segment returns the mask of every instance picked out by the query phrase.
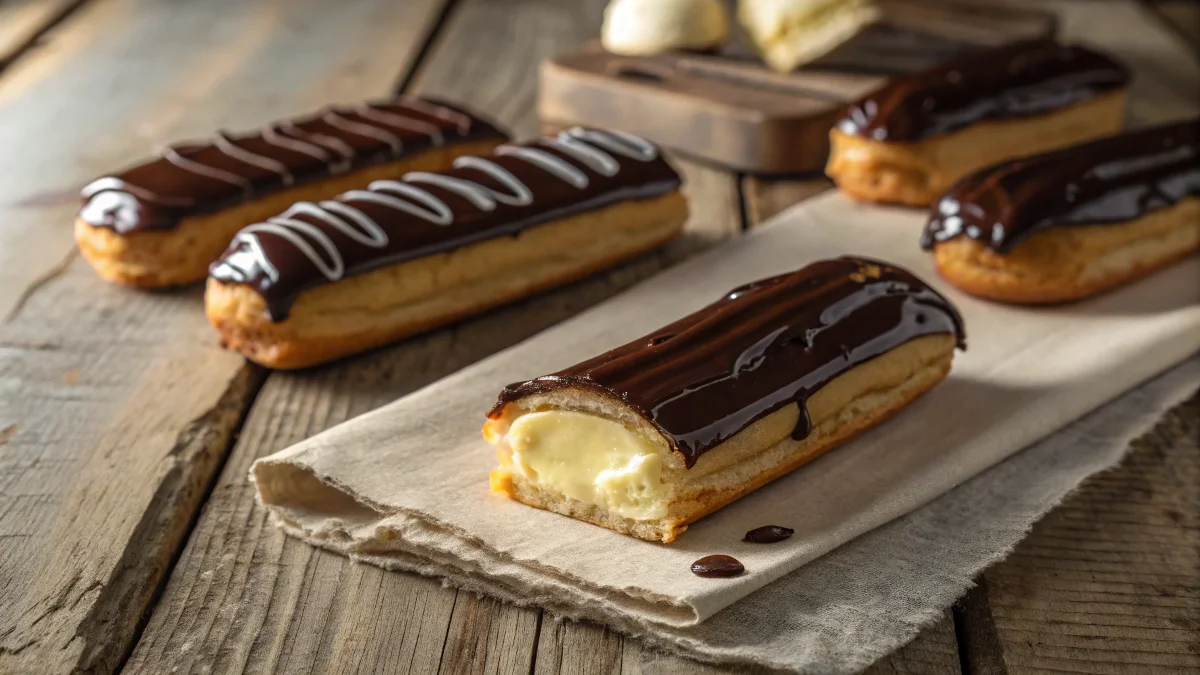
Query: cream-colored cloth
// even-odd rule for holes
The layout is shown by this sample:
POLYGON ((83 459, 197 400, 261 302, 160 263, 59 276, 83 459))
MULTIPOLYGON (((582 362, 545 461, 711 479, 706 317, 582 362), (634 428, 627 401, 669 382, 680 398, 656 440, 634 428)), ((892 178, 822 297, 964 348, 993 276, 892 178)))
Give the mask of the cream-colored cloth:
MULTIPOLYGON (((1200 258, 1191 258, 1144 281, 1091 301, 1054 308, 1009 307, 970 298, 941 283, 916 241, 924 217, 916 212, 859 205, 832 193, 789 210, 773 224, 671 270, 575 318, 398 401, 256 463, 253 472, 262 499, 293 535, 371 562, 448 577, 458 584, 574 616, 593 618, 710 656, 694 626, 757 590, 842 545, 921 506, 1200 350, 1200 258), (715 299, 738 284, 846 252, 876 257, 903 265, 934 284, 957 304, 964 316, 970 349, 958 355, 948 379, 886 424, 696 524, 672 545, 644 542, 508 500, 487 490, 494 451, 479 435, 484 416, 503 384, 550 372, 644 334, 715 299), (748 569, 742 577, 720 580, 695 577, 688 569, 692 560, 715 552, 735 555, 748 569), (793 538, 770 547, 740 543, 743 532, 768 523, 795 528, 793 538)), ((920 596, 946 603, 965 588, 975 568, 950 568, 934 546, 928 558, 907 561, 922 570, 920 596)), ((887 584, 874 579, 882 594, 877 602, 856 607, 859 613, 888 616, 887 584)), ((820 640, 836 640, 842 649, 862 637, 829 625, 820 640)), ((942 535, 947 542, 976 541, 977 532, 952 529, 942 535)), ((805 661, 778 662, 762 651, 736 658, 793 667, 805 661)), ((1073 487, 1085 472, 1054 486, 1059 495, 1073 487)), ((1022 529, 1042 511, 1015 514, 1022 529)), ((990 548, 989 560, 1001 555, 1012 542, 990 548)), ((1003 489, 1021 489, 1019 479, 1003 489)))

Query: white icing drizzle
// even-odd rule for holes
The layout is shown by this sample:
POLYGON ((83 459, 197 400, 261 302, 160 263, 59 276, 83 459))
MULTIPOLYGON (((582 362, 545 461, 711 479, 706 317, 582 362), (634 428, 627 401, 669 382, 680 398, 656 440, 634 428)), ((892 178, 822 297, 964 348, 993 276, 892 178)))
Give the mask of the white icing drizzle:
POLYGON ((368 187, 370 191, 353 190, 343 195, 346 199, 357 199, 381 204, 397 210, 406 212, 440 226, 449 226, 453 220, 453 213, 449 206, 424 190, 400 182, 382 180, 371 183, 368 187), (391 192, 417 200, 418 204, 391 196, 382 192, 391 192))
MULTIPOLYGON (((491 212, 501 203, 519 207, 532 205, 533 195, 529 188, 508 170, 493 161, 480 157, 464 156, 454 160, 454 168, 468 168, 485 173, 505 188, 500 190, 460 177, 428 172, 410 172, 398 180, 376 180, 365 189, 345 192, 338 200, 299 203, 281 215, 243 229, 234 239, 234 244, 245 243, 252 260, 272 281, 278 281, 278 272, 267 256, 258 239, 257 233, 272 233, 289 242, 305 255, 329 281, 338 281, 345 273, 344 258, 332 240, 316 226, 293 216, 304 214, 320 220, 359 243, 374 248, 386 247, 389 239, 382 227, 365 212, 347 203, 351 201, 368 202, 407 213, 440 227, 451 226, 454 221, 454 212, 442 199, 414 184, 425 183, 462 196, 482 211, 491 212)), ((657 148, 642 139, 628 135, 577 128, 541 142, 577 160, 599 175, 611 177, 619 171, 620 165, 610 152, 641 162, 650 162, 658 156, 657 148)), ((574 187, 584 189, 591 180, 583 171, 551 153, 535 148, 505 145, 495 151, 498 156, 511 156, 539 167, 574 187)))
MULTIPOLYGON (((129 185, 119 178, 113 177, 102 177, 85 186, 81 191, 82 198, 90 199, 102 193, 124 193, 134 198, 166 206, 187 207, 193 204, 194 200, 187 198, 161 196, 145 190, 135 185, 129 185)), ((136 202, 132 202, 130 206, 136 206, 136 202)))
MULTIPOLYGON (((378 123, 382 126, 349 119, 337 108, 328 108, 320 113, 320 119, 337 129, 384 142, 396 156, 403 151, 403 140, 385 127, 411 130, 428 135, 436 148, 445 144, 445 136, 437 125, 424 120, 363 104, 350 111, 362 119, 378 123)), ((351 168, 357 151, 345 141, 330 135, 305 131, 289 120, 261 127, 261 138, 265 143, 315 158, 326 163, 332 174, 343 173, 351 168)), ((285 163, 271 157, 247 150, 223 132, 219 131, 212 137, 212 145, 222 153, 234 159, 275 173, 281 177, 283 185, 292 186, 296 178, 285 163)), ((161 153, 164 159, 175 166, 196 174, 237 186, 248 196, 254 187, 250 180, 238 174, 198 162, 182 155, 179 150, 193 150, 200 146, 189 145, 174 147, 169 146, 161 153)), ((124 192, 153 203, 186 207, 194 204, 194 200, 163 197, 124 183, 118 177, 104 177, 86 185, 82 197, 89 199, 102 192, 113 191, 124 192)), ((452 109, 407 96, 399 96, 395 100, 378 105, 395 105, 451 122, 464 135, 471 129, 473 118, 452 109)))
POLYGON ((432 103, 419 98, 407 95, 401 95, 396 98, 401 104, 413 110, 446 120, 456 125, 460 134, 465 135, 469 132, 473 124, 473 120, 470 116, 445 106, 432 103))
POLYGON ((203 164, 185 157, 175 148, 168 145, 162 152, 162 157, 172 164, 196 174, 231 184, 240 188, 249 195, 253 187, 252 183, 247 179, 237 174, 203 164))
POLYGON ((388 242, 387 234, 363 212, 342 202, 327 200, 318 205, 311 202, 299 202, 280 215, 269 219, 265 222, 246 227, 235 236, 233 243, 245 243, 253 253, 257 263, 272 281, 278 280, 278 270, 272 265, 262 249, 261 243, 255 233, 264 232, 274 234, 290 242, 306 255, 330 281, 340 279, 344 274, 344 260, 333 241, 315 225, 292 217, 301 214, 306 214, 323 221, 361 244, 375 248, 386 246, 388 242), (329 257, 321 256, 301 234, 306 234, 322 248, 329 257))
POLYGON ((590 182, 587 176, 579 169, 558 157, 547 152, 534 148, 504 144, 495 149, 495 154, 499 156, 515 156, 542 168, 579 189, 585 189, 590 182))
POLYGON ((403 144, 400 137, 380 127, 351 120, 345 117, 335 109, 330 109, 322 115, 322 120, 337 128, 354 134, 379 140, 388 144, 395 155, 403 151, 403 144))
POLYGON ((305 140, 326 149, 332 150, 348 162, 352 160, 356 154, 354 149, 347 143, 341 139, 330 135, 306 131, 290 121, 280 122, 280 129, 287 132, 291 137, 305 140))
POLYGON ((565 132, 568 136, 582 139, 609 151, 637 161, 646 162, 652 161, 658 157, 658 148, 648 141, 637 136, 620 131, 610 130, 603 131, 581 127, 573 127, 565 132))
POLYGON ((402 128, 426 134, 430 137, 433 146, 440 147, 444 145, 445 141, 444 135, 438 126, 428 122, 397 114, 389 111, 376 108, 369 104, 365 104, 356 108, 355 112, 361 117, 397 128, 402 128))
MULTIPOLYGON (((408 183, 415 183, 422 182, 437 186, 448 191, 456 193, 472 202, 480 210, 488 212, 495 210, 497 203, 489 191, 476 183, 455 177, 427 172, 410 172, 401 178, 408 183)), ((397 192, 402 185, 408 189, 418 189, 393 181, 378 181, 372 185, 386 184, 378 189, 386 189, 397 192)))
POLYGON ((245 163, 279 174, 285 186, 291 186, 294 182, 294 176, 283 163, 269 157, 249 151, 237 145, 226 136, 224 132, 219 131, 214 134, 213 141, 215 147, 227 155, 245 163))
POLYGON ((570 135, 565 131, 556 137, 544 138, 539 141, 540 144, 556 149, 579 161, 592 170, 601 175, 608 177, 614 176, 619 170, 619 163, 610 155, 570 135))
POLYGON ((505 169, 491 160, 473 156, 462 156, 455 159, 452 165, 455 168, 470 168, 486 173, 510 190, 512 194, 506 194, 480 185, 488 194, 501 203, 513 206, 526 206, 532 203, 533 199, 532 193, 527 186, 505 169))
POLYGON ((262 128, 261 134, 264 141, 270 144, 303 154, 306 154, 320 160, 328 163, 331 158, 330 152, 321 145, 282 134, 277 126, 273 124, 262 128))

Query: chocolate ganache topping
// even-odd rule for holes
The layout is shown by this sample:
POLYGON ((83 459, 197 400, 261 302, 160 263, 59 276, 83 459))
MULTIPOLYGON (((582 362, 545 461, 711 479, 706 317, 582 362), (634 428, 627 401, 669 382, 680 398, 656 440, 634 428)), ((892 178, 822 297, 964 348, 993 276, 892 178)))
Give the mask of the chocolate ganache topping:
POLYGON ((1125 67, 1107 56, 1079 46, 1061 45, 1048 40, 1019 43, 978 53, 942 66, 893 79, 877 90, 849 106, 835 125, 840 132, 881 141, 910 142, 956 131, 981 121, 1031 116, 1048 113, 1126 86, 1130 76, 1125 67))
POLYGON ((218 131, 209 141, 181 144, 165 148, 160 157, 90 183, 82 191, 83 206, 78 217, 94 226, 111 228, 122 234, 138 231, 173 229, 184 217, 216 211, 263 194, 444 145, 488 138, 503 140, 508 136, 488 122, 457 108, 436 101, 400 95, 389 100, 348 107, 330 107, 302 119, 272 123, 251 134, 234 136, 218 131))
POLYGON ((588 390, 620 400, 655 425, 692 467, 699 456, 761 418, 791 403, 799 403, 802 413, 792 437, 803 440, 811 431, 806 406, 808 397, 841 374, 914 338, 934 334, 956 334, 960 348, 966 344, 960 315, 948 301, 906 270, 870 259, 846 257, 818 262, 790 273, 753 282, 730 291, 724 298, 651 334, 559 372, 506 387, 488 416, 497 418, 507 403, 528 395, 568 387, 588 390))
POLYGON ((442 172, 411 172, 398 181, 382 180, 319 203, 299 202, 280 215, 242 229, 221 258, 210 267, 210 277, 223 282, 249 285, 264 298, 272 321, 284 321, 296 297, 306 289, 388 265, 457 248, 488 239, 515 235, 532 226, 601 208, 620 201, 651 198, 679 189, 681 179, 651 143, 630 134, 579 128, 523 144, 502 145, 488 158, 465 156, 457 159, 450 170, 442 172))
POLYGON ((1001 253, 1010 252, 1014 245, 1037 232, 1053 227, 1113 224, 1135 220, 1149 212, 1171 206, 1188 197, 1200 197, 1200 118, 1128 133, 1037 156, 1009 161, 980 171, 959 180, 934 206, 920 244, 925 249, 958 236, 968 236, 1001 253))

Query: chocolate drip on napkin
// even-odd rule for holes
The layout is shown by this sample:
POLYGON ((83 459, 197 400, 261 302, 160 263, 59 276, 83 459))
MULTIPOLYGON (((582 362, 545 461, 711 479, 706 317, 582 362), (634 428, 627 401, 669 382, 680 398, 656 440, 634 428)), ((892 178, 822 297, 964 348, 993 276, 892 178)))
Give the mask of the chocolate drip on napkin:
POLYGON ((934 206, 920 243, 924 249, 962 235, 981 242, 1000 253, 1010 252, 1014 245, 1035 233, 1052 227, 1101 225, 1133 221, 1153 211, 1173 206, 1184 198, 1200 196, 1200 118, 1132 132, 1041 155, 1009 161, 965 177, 952 186, 934 206))
POLYGON ((490 123, 460 109, 441 102, 400 95, 389 100, 344 107, 331 107, 300 119, 272 123, 253 133, 235 136, 218 131, 209 141, 174 145, 165 149, 160 157, 92 182, 82 190, 80 218, 93 226, 111 228, 120 233, 174 229, 185 217, 213 212, 271 192, 359 168, 385 162, 444 145, 489 138, 504 140, 508 136, 490 123))
POLYGON ((942 66, 896 78, 848 107, 836 124, 838 131, 879 141, 910 142, 953 132, 982 121, 1023 117, 1048 113, 1126 86, 1130 78, 1127 68, 1105 55, 1079 46, 1061 45, 1047 40, 1020 43, 975 54, 942 66))
POLYGON ((841 374, 914 338, 934 334, 956 334, 960 347, 966 347, 961 317, 949 302, 908 271, 877 261, 850 256, 816 263, 794 272, 758 281, 736 288, 717 302, 644 337, 559 372, 506 387, 488 416, 500 416, 505 404, 530 394, 570 387, 588 390, 620 400, 655 425, 684 457, 690 468, 703 453, 765 416, 792 403, 800 403, 802 414, 792 437, 802 440, 811 432, 806 406, 808 397, 841 374))

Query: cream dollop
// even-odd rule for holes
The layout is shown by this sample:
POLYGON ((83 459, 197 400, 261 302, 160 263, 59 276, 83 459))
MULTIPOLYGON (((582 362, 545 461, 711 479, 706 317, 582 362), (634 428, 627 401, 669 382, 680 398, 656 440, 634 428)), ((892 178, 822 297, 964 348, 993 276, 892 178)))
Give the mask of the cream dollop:
POLYGON ((613 0, 606 9, 601 38, 603 46, 610 52, 623 55, 647 55, 673 50, 703 50, 717 47, 729 40, 730 22, 723 4, 720 0, 613 0))

